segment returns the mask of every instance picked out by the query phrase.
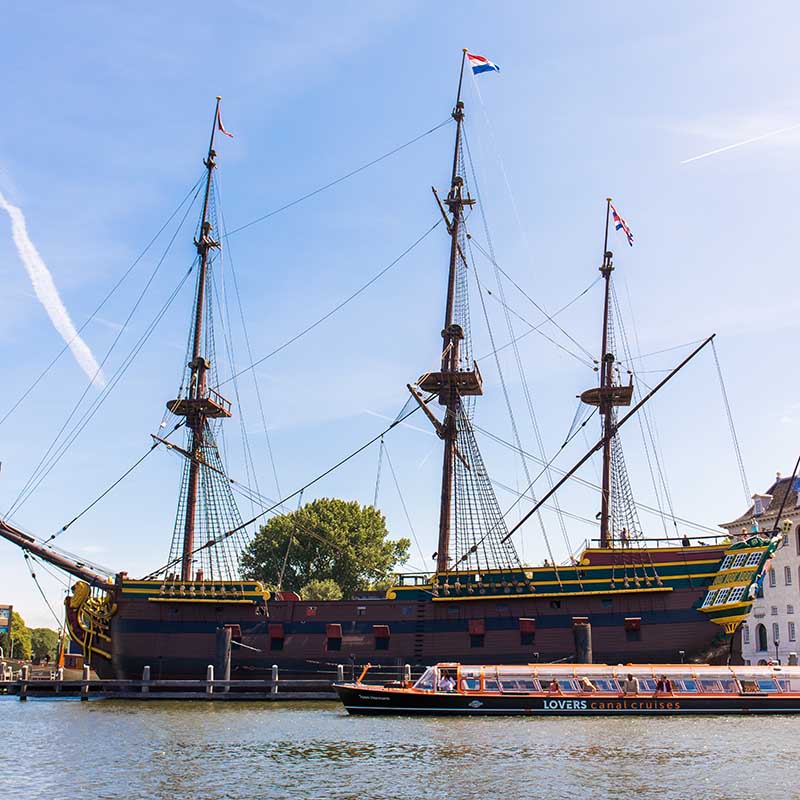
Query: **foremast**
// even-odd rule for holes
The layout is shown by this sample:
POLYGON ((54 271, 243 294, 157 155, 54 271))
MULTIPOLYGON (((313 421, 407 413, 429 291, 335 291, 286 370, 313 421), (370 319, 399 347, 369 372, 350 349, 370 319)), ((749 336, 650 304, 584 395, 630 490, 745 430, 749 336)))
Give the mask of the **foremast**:
POLYGON ((212 237, 213 226, 209 220, 209 214, 214 170, 216 166, 215 135, 219 126, 221 97, 217 96, 207 156, 203 162, 206 168, 205 190, 198 236, 193 240, 200 260, 195 296, 189 381, 185 392, 180 398, 167 402, 167 407, 174 415, 185 417, 189 437, 186 450, 188 473, 184 482, 185 506, 183 517, 180 578, 183 583, 200 577, 193 574, 201 467, 205 463, 204 450, 209 443, 215 448, 208 425, 208 420, 231 417, 231 404, 216 391, 208 386, 208 374, 212 363, 203 350, 207 284, 210 254, 220 248, 220 243, 212 237))

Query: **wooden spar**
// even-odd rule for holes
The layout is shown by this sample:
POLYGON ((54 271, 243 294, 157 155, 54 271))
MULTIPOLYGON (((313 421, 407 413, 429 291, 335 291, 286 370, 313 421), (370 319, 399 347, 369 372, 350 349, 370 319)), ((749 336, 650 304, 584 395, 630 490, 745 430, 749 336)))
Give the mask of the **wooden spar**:
POLYGON ((0 536, 15 544, 22 549, 27 551, 93 586, 108 590, 112 589, 114 584, 107 577, 93 571, 81 564, 73 561, 38 542, 33 538, 0 519, 0 536))
MULTIPOLYGON (((567 481, 592 455, 603 447, 607 437, 604 435, 554 486, 537 501, 532 509, 525 514, 513 528, 500 541, 505 542, 567 481)), ((705 340, 646 395, 626 414, 615 424, 611 425, 610 436, 614 436, 621 426, 629 419, 647 402, 675 375, 704 348, 714 339, 716 334, 713 334, 705 340)))
POLYGON ((603 427, 603 447, 602 470, 600 543, 601 547, 608 547, 611 494, 611 446, 613 418, 613 406, 611 400, 611 389, 613 381, 613 370, 614 354, 608 352, 608 339, 610 288, 610 277, 613 270, 612 254, 608 249, 608 230, 611 198, 607 198, 603 260, 600 270, 604 280, 605 288, 600 373, 600 385, 601 389, 599 410, 603 427))
POLYGON ((457 454, 456 449, 457 428, 456 421, 459 405, 459 396, 454 373, 458 372, 460 343, 464 335, 460 326, 453 324, 458 260, 460 252, 459 237, 463 208, 472 201, 463 197, 463 178, 458 175, 464 107, 461 94, 466 53, 463 49, 457 99, 452 115, 456 122, 456 131, 450 191, 445 201, 451 215, 448 230, 451 240, 448 281, 444 326, 442 330, 443 343, 438 387, 440 404, 446 407, 441 436, 444 440, 437 559, 437 573, 447 572, 451 521, 454 458, 457 454))

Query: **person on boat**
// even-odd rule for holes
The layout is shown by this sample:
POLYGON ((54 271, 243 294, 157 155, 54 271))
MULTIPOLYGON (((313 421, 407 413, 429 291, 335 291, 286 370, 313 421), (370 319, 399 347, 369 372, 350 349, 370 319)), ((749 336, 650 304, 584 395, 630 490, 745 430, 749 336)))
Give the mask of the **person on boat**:
POLYGON ((629 695, 637 695, 639 691, 639 682, 637 678, 632 674, 628 674, 627 678, 623 685, 623 690, 624 694, 629 695))
POLYGON ((561 688, 556 678, 554 676, 551 680, 548 686, 548 694, 561 694, 562 692, 561 688))
POLYGON ((670 679, 666 675, 662 675, 657 682, 655 692, 656 694, 663 693, 672 693, 672 685, 670 679))
POLYGON ((449 674, 445 674, 440 682, 439 687, 440 691, 447 692, 452 692, 455 688, 456 685, 454 680, 449 674))
POLYGON ((688 534, 684 533, 684 534, 682 538, 682 546, 685 547, 690 547, 691 543, 688 534))
POLYGON ((587 693, 592 693, 597 691, 596 686, 592 683, 588 677, 584 676, 580 678, 580 683, 581 691, 587 693))
POLYGON ((629 539, 627 529, 623 527, 621 530, 619 535, 621 547, 625 548, 629 546, 629 539))

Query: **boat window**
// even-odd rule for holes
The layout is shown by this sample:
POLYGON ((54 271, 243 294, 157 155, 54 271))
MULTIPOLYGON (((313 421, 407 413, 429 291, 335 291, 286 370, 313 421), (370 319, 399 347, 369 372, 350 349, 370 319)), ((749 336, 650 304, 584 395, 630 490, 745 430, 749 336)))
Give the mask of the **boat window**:
POLYGON ((719 590, 714 604, 719 605, 723 604, 727 602, 727 597, 730 591, 730 588, 724 588, 719 590))
POLYGON ((639 687, 640 692, 655 692, 656 688, 657 680, 650 678, 643 678, 636 676, 638 677, 639 687))
POLYGON ((621 691, 620 687, 617 681, 612 679, 594 679, 593 682, 599 692, 616 693, 621 691))
POLYGON ((690 679, 682 679, 673 681, 673 687, 674 691, 683 692, 697 692, 698 688, 697 681, 690 679))
POLYGON ((742 598, 746 590, 746 586, 737 586, 732 589, 727 601, 729 603, 739 602, 742 598))
POLYGON ((557 682, 562 692, 567 693, 574 693, 580 691, 580 689, 577 681, 569 679, 558 679, 557 682))
POLYGON ((748 558, 746 564, 747 567, 752 567, 758 565, 760 561, 762 556, 762 552, 752 552, 748 558))
POLYGON ((435 673, 435 668, 428 668, 414 685, 414 688, 428 691, 432 691, 434 687, 435 673))
POLYGON ((463 691, 480 691, 480 667, 461 667, 461 684, 460 689, 463 691))
POLYGON ((777 692, 778 688, 775 680, 771 679, 759 679, 757 682, 759 690, 763 692, 777 692))
POLYGON ((789 679, 783 678, 780 681, 782 691, 789 692, 796 692, 800 693, 800 678, 793 678, 789 679))
POLYGON ((721 567, 720 565, 720 570, 725 570, 729 569, 734 558, 734 555, 726 555, 722 562, 721 567))
POLYGON ((500 682, 501 689, 505 692, 529 692, 540 691, 538 684, 530 675, 502 675, 500 682))
POLYGON ((724 691, 721 681, 708 679, 698 681, 700 689, 700 691, 707 693, 719 693, 724 691))
POLYGON ((496 677, 486 675, 484 681, 484 685, 485 691, 490 692, 495 692, 499 691, 499 686, 496 677))
POLYGON ((739 692, 739 685, 735 679, 728 678, 724 678, 719 680, 724 692, 734 694, 739 692))
POLYGON ((709 591, 701 607, 706 607, 711 605, 714 603, 714 599, 716 595, 716 590, 711 590, 713 591, 709 591))
POLYGON ((760 690, 758 685, 755 680, 745 679, 741 679, 740 684, 742 693, 758 693, 760 690))

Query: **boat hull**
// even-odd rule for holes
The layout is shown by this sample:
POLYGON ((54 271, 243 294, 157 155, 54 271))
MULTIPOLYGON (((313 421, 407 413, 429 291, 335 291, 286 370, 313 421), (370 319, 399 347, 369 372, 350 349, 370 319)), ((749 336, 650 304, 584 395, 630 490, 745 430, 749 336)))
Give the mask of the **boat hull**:
POLYGON ((703 653, 720 634, 720 628, 695 608, 704 591, 695 589, 680 589, 665 594, 571 597, 554 602, 532 598, 484 599, 476 601, 453 600, 448 603, 378 599, 359 601, 270 601, 267 608, 244 604, 195 604, 120 597, 111 626, 111 659, 92 658, 93 665, 102 677, 140 678, 146 665, 154 678, 196 678, 205 676, 207 665, 216 663, 216 629, 226 625, 233 626, 243 647, 233 646, 231 662, 233 678, 268 676, 273 666, 294 672, 335 672, 336 665, 369 662, 386 666, 421 665, 446 660, 471 661, 478 657, 511 664, 570 659, 575 655, 574 620, 585 619, 591 621, 594 661, 635 663, 674 662, 703 653), (521 620, 536 619, 536 632, 524 633, 521 620), (629 631, 630 619, 638 620, 639 630, 629 631), (328 635, 336 625, 339 639, 328 635), (390 632, 386 638, 375 635, 381 630, 390 632))
POLYGON ((335 688, 347 712, 354 715, 506 716, 510 715, 551 717, 556 716, 659 716, 725 714, 800 714, 800 696, 762 695, 717 697, 713 696, 627 696, 594 694, 569 697, 528 696, 479 693, 464 694, 379 688, 354 684, 336 684, 335 688))

